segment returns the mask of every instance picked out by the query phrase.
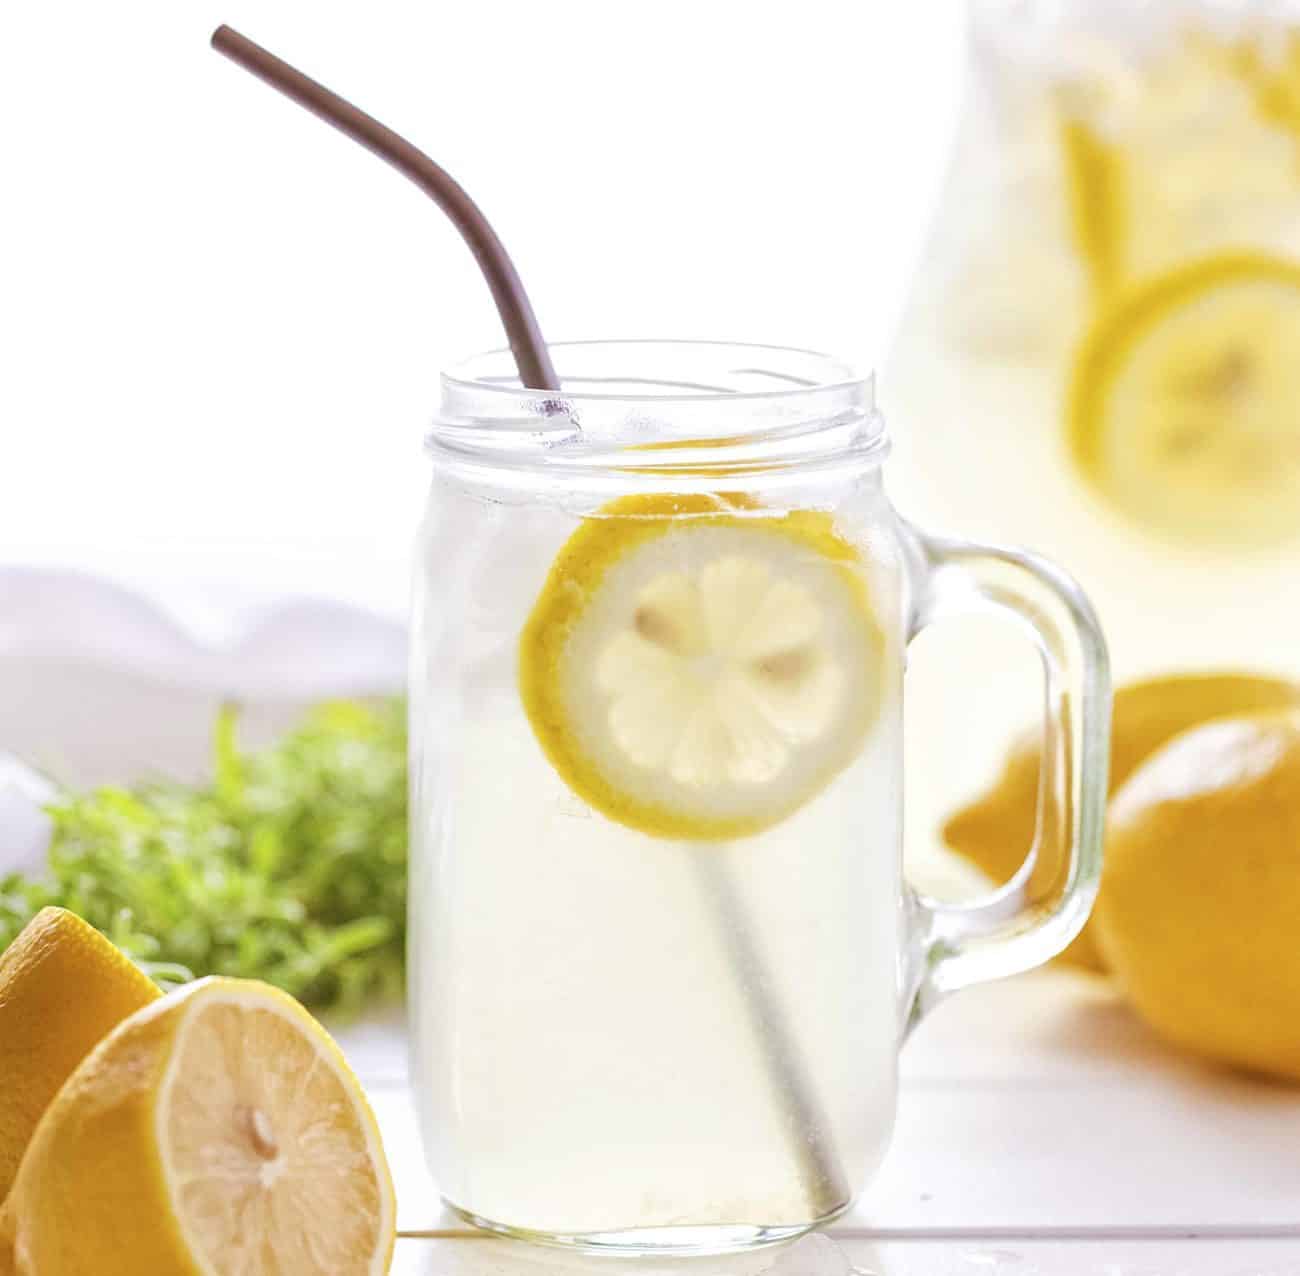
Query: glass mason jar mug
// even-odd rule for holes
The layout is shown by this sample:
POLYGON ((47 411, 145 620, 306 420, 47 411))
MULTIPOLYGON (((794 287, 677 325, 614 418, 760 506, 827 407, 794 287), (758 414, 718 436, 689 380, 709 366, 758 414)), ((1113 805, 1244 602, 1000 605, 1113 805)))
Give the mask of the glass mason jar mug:
POLYGON ((521 389, 505 351, 477 358, 444 379, 442 411, 430 438, 436 471, 418 556, 412 655, 413 843, 410 960, 414 1084, 432 1171, 446 1202, 474 1223, 521 1237, 614 1252, 716 1252, 790 1238, 844 1211, 882 1161, 893 1125, 899 1043, 919 1013, 948 991, 1036 966, 1064 948, 1086 920, 1099 880, 1109 701, 1105 648, 1087 602, 1061 572, 1026 554, 938 539, 912 529, 889 506, 880 477, 887 440, 868 383, 826 357, 778 348, 683 342, 607 342, 555 346, 562 393, 521 389), (989 900, 961 908, 921 898, 902 881, 900 736, 905 643, 933 619, 984 608, 1028 625, 1043 656, 1048 702, 1039 838, 1070 849, 1059 880, 1041 891, 1029 868, 989 900))

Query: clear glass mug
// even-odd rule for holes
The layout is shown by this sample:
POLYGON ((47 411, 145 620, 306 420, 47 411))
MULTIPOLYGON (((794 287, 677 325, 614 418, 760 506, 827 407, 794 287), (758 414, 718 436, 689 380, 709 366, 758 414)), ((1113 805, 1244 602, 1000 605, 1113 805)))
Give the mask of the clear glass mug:
POLYGON ((911 1022, 947 992, 1037 966, 1063 949, 1084 924, 1099 883, 1110 692, 1104 643, 1088 603, 1065 574, 1032 555, 927 536, 896 515, 881 485, 887 442, 870 383, 827 357, 780 348, 687 342, 602 342, 555 346, 562 394, 521 389, 506 351, 476 358, 444 378, 442 409, 431 436, 434 482, 418 553, 411 671, 412 821, 410 980, 413 1079, 430 1166, 446 1203, 476 1224, 523 1238, 624 1254, 721 1252, 791 1238, 843 1212, 881 1164, 895 1119, 897 1052, 911 1022), (905 645, 921 628, 949 615, 992 610, 1029 629, 1043 658, 1047 706, 1038 839, 1069 847, 1059 882, 1030 885, 1032 861, 997 895, 971 906, 922 899, 902 879, 901 717, 905 645))

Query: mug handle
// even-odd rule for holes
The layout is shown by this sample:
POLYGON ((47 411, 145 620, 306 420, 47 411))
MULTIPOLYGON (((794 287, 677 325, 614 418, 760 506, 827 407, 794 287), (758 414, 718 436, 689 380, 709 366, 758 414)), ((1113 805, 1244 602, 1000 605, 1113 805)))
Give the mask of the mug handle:
POLYGON ((991 613, 1012 619, 1028 630, 1040 652, 1045 678, 1044 721, 1036 832, 1028 857, 1013 878, 991 895, 969 904, 950 904, 909 892, 917 943, 908 1006, 913 1024, 941 998, 958 989, 1032 969, 1060 953, 1077 935, 1089 917, 1100 881, 1109 756, 1110 682, 1105 641, 1090 603, 1071 577, 1044 559, 1023 552, 933 537, 909 528, 917 556, 916 590, 909 641, 927 626, 954 616, 991 613), (1058 855, 1059 872, 1048 893, 1031 898, 1030 883, 1042 847, 1068 848, 1068 855, 1058 855))

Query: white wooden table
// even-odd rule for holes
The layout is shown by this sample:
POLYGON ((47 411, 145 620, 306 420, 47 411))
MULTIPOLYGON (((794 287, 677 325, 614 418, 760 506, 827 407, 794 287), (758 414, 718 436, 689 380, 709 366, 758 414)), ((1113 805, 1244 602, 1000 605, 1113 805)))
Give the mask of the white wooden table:
POLYGON ((549 1276, 634 1270, 640 1276, 680 1273, 791 1276, 947 1276, 1049 1276, 1300 1276, 1300 1090, 1212 1070, 1167 1049, 1128 1011, 1103 980, 1052 969, 966 993, 939 1008, 904 1049, 900 1117, 892 1152, 870 1193, 830 1233, 783 1252, 661 1263, 592 1259, 499 1242, 476 1234, 443 1209, 425 1169, 408 1093, 400 1021, 362 1025, 343 1033, 344 1043, 369 1089, 383 1128, 400 1195, 397 1276, 549 1276))

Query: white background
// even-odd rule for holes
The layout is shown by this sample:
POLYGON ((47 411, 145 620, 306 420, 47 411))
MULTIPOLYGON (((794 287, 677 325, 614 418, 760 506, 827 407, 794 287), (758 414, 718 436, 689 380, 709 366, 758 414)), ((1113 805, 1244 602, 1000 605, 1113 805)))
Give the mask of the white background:
POLYGON ((432 205, 393 172, 207 48, 211 27, 226 20, 411 137, 468 186, 512 249, 550 339, 643 335, 748 339, 818 347, 871 367, 882 359, 941 181, 960 90, 962 6, 955 0, 906 5, 870 0, 452 0, 332 4, 299 0, 22 1, 6 6, 0 40, 0 129, 4 162, 0 208, 0 563, 72 563, 132 580, 184 579, 265 590, 334 594, 396 613, 403 607, 407 547, 426 481, 420 438, 436 403, 439 367, 502 338, 466 248, 432 205))

